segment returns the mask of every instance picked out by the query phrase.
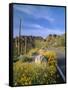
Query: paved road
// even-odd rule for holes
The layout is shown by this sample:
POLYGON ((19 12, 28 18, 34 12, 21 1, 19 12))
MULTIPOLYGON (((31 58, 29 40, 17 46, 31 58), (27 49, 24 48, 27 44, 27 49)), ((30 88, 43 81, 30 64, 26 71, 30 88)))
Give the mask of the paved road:
POLYGON ((65 76, 59 66, 57 64, 56 68, 57 66, 57 69, 61 76, 64 82, 65 82, 65 76))
POLYGON ((66 61, 65 57, 66 59, 65 55, 65 51, 61 51, 61 50, 56 48, 52 48, 48 50, 54 50, 56 52, 57 56, 57 64, 58 66, 61 70, 65 78, 66 74, 65 76, 66 72, 65 69, 66 71, 66 61))
POLYGON ((65 52, 57 51, 56 50, 57 56, 58 63, 57 61, 58 65, 62 71, 65 76, 65 70, 66 64, 65 66, 66 62, 65 57, 65 52))

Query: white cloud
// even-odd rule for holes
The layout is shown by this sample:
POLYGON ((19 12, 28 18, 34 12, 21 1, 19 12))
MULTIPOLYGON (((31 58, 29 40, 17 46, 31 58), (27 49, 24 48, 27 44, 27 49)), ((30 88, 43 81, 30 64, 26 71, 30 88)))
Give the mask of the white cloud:
POLYGON ((46 29, 49 34, 55 34, 59 35, 64 33, 65 31, 64 30, 56 29, 47 29, 49 28, 46 29))
POLYGON ((63 34, 65 32, 65 30, 62 30, 58 28, 57 29, 50 29, 50 28, 47 28, 40 25, 39 24, 28 24, 27 27, 31 28, 31 30, 30 31, 35 31, 35 32, 37 33, 37 32, 43 33, 44 34, 45 33, 45 34, 58 34, 58 35, 63 34), (38 31, 36 32, 36 31, 38 31))
MULTIPOLYGON (((38 36, 36 35, 40 36, 39 35, 43 37, 45 37, 50 34, 58 34, 59 35, 64 33, 65 31, 66 30, 61 30, 57 28, 56 29, 52 29, 41 26, 43 25, 33 23, 31 24, 27 23, 29 24, 23 23, 23 26, 28 27, 27 29, 25 28, 22 32, 22 34, 27 35, 27 34, 30 35, 34 35, 38 36)), ((24 12, 28 14, 29 15, 33 16, 33 18, 38 19, 36 18, 40 19, 43 18, 44 20, 48 20, 49 22, 54 23, 55 22, 55 18, 54 20, 53 16, 51 16, 51 10, 50 12, 48 8, 42 8, 42 11, 40 7, 39 8, 35 7, 31 6, 33 7, 31 7, 27 5, 28 6, 24 5, 18 6, 20 5, 14 7, 14 8, 22 12, 24 12)), ((15 27, 15 29, 16 29, 16 28, 15 27)))
POLYGON ((43 29, 44 27, 39 24, 23 24, 24 27, 33 28, 39 29, 43 29))
MULTIPOLYGON (((39 25, 35 25, 35 24, 31 27, 36 27, 32 29, 33 28, 27 29, 25 29, 21 31, 22 35, 28 35, 39 36, 46 37, 50 34, 55 34, 60 35, 65 33, 65 30, 53 29, 46 28, 39 25)), ((16 32, 16 35, 18 35, 18 30, 19 32, 18 28, 16 29, 15 27, 14 32, 14 37, 16 32)))
POLYGON ((39 18, 45 19, 52 23, 52 21, 53 23, 55 19, 49 14, 51 14, 50 11, 51 13, 50 8, 46 7, 41 6, 43 7, 39 6, 40 7, 35 6, 23 5, 19 5, 17 6, 16 4, 14 8, 22 12, 24 12, 29 15, 33 16, 35 18, 41 19, 39 18))
MULTIPOLYGON (((58 35, 64 34, 65 32, 64 30, 59 30, 59 29, 48 29, 48 28, 41 27, 41 26, 35 29, 28 29, 25 31, 24 29, 24 33, 25 33, 25 35, 43 36, 42 37, 47 37, 49 34, 57 34, 58 35), (26 31, 28 31, 26 32, 26 31), (28 32, 28 33, 27 33, 28 32)), ((23 32, 22 33, 23 33, 23 32)))

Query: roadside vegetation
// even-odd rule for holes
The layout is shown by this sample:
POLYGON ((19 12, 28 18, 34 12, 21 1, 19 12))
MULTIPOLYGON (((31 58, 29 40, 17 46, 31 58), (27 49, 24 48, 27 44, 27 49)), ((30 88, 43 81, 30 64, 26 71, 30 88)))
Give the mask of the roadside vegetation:
MULTIPOLYGON (((14 86, 21 85, 30 85, 45 84, 53 84, 57 83, 57 76, 60 77, 57 75, 57 71, 56 67, 57 63, 57 58, 55 50, 51 50, 51 48, 56 49, 56 48, 62 51, 65 51, 65 34, 61 36, 54 35, 50 35, 45 39, 44 40, 40 39, 32 39, 34 40, 30 43, 28 43, 33 45, 28 45, 27 43, 27 52, 26 54, 22 54, 20 57, 17 54, 17 49, 16 49, 14 45, 14 48, 13 63, 13 82, 14 86), (43 59, 40 64, 36 63, 35 62, 35 57, 37 56, 40 55, 44 57, 44 61, 43 59)), ((23 53, 24 53, 24 47, 23 49, 23 53)))

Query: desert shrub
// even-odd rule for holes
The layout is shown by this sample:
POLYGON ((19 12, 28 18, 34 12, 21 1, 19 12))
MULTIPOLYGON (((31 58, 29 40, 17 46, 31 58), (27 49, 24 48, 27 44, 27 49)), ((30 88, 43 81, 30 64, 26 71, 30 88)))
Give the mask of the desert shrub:
POLYGON ((47 65, 44 63, 37 65, 39 64, 33 63, 21 63, 21 61, 17 61, 19 62, 14 63, 13 68, 13 73, 14 77, 13 75, 14 79, 13 77, 14 85, 29 85, 42 84, 49 84, 56 83, 56 74, 55 76, 56 72, 56 67, 55 66, 51 66, 47 65))
POLYGON ((45 53, 44 51, 44 56, 45 56, 51 60, 54 59, 56 59, 56 53, 53 51, 46 51, 45 53))
POLYGON ((48 60, 49 63, 56 63, 56 53, 53 51, 46 51, 44 54, 44 55, 48 60))
POLYGON ((22 62, 31 62, 32 61, 32 57, 27 55, 23 55, 21 59, 22 62))
POLYGON ((38 48, 33 48, 35 49, 31 49, 28 54, 29 55, 31 56, 39 54, 38 53, 38 48))
POLYGON ((38 40, 40 39, 36 40, 38 39, 35 39, 35 48, 38 48, 39 49, 43 47, 44 48, 48 47, 48 43, 46 43, 46 39, 38 40), (47 45, 46 46, 46 44, 47 44, 47 45))
POLYGON ((42 49, 41 49, 37 52, 40 54, 46 56, 44 55, 46 51, 42 49))
POLYGON ((18 57, 16 56, 13 57, 13 62, 15 62, 19 61, 18 57))
POLYGON ((53 51, 42 51, 42 53, 41 53, 47 61, 49 66, 50 65, 57 67, 56 66, 57 62, 56 57, 56 53, 53 51))
POLYGON ((57 63, 56 60, 56 53, 53 51, 41 50, 40 49, 39 53, 44 56, 46 60, 47 60, 49 64, 56 64, 57 63))

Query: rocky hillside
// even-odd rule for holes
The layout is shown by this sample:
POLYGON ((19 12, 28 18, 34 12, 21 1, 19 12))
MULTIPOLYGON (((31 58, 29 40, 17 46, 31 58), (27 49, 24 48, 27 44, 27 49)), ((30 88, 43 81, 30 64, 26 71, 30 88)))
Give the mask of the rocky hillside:
POLYGON ((54 35, 50 34, 45 40, 47 42, 45 43, 49 45, 47 46, 55 46, 56 47, 61 46, 65 46, 65 34, 61 35, 52 34, 54 35))
POLYGON ((37 36, 25 36, 17 37, 13 39, 13 42, 14 46, 13 44, 14 48, 14 53, 16 53, 16 55, 27 53, 30 51, 28 50, 31 50, 33 48, 40 48, 38 49, 43 48, 56 47, 62 47, 60 46, 64 47, 65 45, 65 34, 61 35, 52 34, 54 35, 51 34, 49 35, 45 38, 45 39, 39 36, 35 37, 37 36))

